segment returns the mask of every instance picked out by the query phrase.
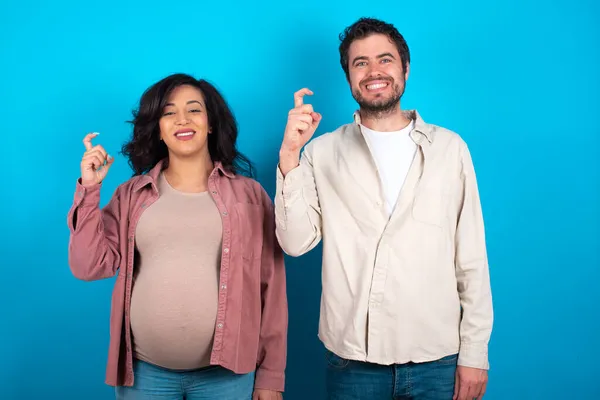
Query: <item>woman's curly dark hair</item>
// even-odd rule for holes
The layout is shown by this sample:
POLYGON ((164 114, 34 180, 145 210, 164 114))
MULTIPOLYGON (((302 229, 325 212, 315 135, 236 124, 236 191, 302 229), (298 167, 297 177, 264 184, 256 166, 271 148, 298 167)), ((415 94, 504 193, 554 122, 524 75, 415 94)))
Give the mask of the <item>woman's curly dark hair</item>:
POLYGON ((207 112, 208 122, 212 129, 211 133, 208 137, 208 150, 213 162, 221 162, 224 168, 236 174, 242 174, 250 177, 254 177, 254 168, 250 160, 240 153, 236 147, 236 143, 238 132, 237 123, 234 116, 223 97, 214 86, 202 79, 198 80, 188 74, 173 74, 159 81, 146 90, 140 100, 139 108, 133 111, 133 130, 132 139, 122 146, 122 154, 126 156, 135 175, 140 175, 149 171, 163 159, 168 159, 168 150, 164 142, 160 140, 160 134, 159 121, 162 116, 164 108, 172 91, 179 86, 186 85, 192 86, 200 90, 204 98, 207 112))

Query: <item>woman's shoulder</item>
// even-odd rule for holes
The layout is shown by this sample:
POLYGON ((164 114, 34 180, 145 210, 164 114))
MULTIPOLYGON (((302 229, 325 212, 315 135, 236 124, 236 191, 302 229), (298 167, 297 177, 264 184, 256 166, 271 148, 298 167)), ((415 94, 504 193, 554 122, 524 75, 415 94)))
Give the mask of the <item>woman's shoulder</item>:
POLYGON ((120 197, 128 197, 133 195, 134 193, 139 192, 145 186, 152 183, 152 178, 144 174, 140 175, 136 175, 131 177, 118 185, 115 191, 114 195, 120 197))
POLYGON ((253 203, 257 203, 261 205, 269 205, 273 202, 270 197, 261 183, 255 179, 250 177, 237 174, 232 181, 232 185, 240 191, 240 193, 243 193, 247 195, 253 203))

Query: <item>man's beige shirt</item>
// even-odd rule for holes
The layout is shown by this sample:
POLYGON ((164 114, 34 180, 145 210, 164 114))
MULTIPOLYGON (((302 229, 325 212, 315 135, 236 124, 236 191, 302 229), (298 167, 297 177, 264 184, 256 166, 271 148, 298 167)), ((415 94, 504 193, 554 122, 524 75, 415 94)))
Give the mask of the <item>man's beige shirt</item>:
POLYGON ((360 115, 355 113, 353 122, 314 139, 305 146, 299 166, 283 177, 278 169, 275 203, 277 236, 284 251, 294 257, 312 250, 323 238, 322 290, 319 336, 326 348, 343 358, 381 364, 431 361, 459 352, 459 365, 488 369, 488 344, 492 328, 493 312, 483 218, 474 168, 467 145, 456 133, 424 122, 416 111, 407 111, 416 124, 410 135, 418 148, 393 212, 389 218, 385 206, 385 199, 375 162, 360 129, 360 115))

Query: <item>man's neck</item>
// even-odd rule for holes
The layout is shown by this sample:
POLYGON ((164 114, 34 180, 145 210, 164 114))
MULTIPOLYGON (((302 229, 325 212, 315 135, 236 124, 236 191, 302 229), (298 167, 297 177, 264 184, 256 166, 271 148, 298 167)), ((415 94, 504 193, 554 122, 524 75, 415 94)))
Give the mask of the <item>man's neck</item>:
POLYGON ((393 111, 386 113, 372 113, 361 110, 360 112, 361 118, 361 124, 370 129, 375 131, 386 132, 398 131, 409 125, 411 120, 398 108, 393 111))

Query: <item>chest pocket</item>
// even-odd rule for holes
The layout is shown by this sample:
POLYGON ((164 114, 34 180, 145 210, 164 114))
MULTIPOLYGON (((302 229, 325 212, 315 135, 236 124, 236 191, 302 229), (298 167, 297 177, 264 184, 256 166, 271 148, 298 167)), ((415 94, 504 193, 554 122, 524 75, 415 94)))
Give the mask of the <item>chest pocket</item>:
POLYGON ((412 207, 412 215, 415 220, 433 226, 442 227, 445 225, 446 217, 446 204, 445 193, 441 184, 422 182, 417 188, 412 207))
POLYGON ((264 218, 262 206, 249 203, 236 203, 235 206, 238 225, 242 257, 246 259, 252 259, 260 257, 263 238, 263 218, 264 218))

